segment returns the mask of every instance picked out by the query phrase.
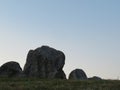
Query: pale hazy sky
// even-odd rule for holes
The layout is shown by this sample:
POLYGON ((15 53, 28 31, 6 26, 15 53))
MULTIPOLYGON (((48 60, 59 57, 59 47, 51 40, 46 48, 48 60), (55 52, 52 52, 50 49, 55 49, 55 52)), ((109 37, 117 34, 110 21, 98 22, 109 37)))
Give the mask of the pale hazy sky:
POLYGON ((66 54, 66 63, 64 67, 65 73, 68 75, 72 70, 76 68, 80 68, 84 70, 89 78, 95 75, 99 76, 103 78, 117 79, 118 75, 120 78, 120 20, 120 0, 0 0, 0 65, 8 61, 18 61, 23 69, 25 63, 27 54, 30 49, 34 49, 43 45, 47 45, 62 51, 66 54))

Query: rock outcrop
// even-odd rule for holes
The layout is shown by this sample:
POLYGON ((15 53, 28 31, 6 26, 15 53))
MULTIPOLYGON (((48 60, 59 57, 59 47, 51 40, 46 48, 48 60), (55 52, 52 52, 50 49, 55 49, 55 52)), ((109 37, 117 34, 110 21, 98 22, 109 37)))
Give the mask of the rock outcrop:
POLYGON ((13 61, 9 61, 11 62, 8 62, 4 64, 0 67, 0 77, 20 77, 21 76, 22 70, 19 64, 19 63, 13 61))
POLYGON ((72 71, 69 76, 69 79, 78 80, 87 80, 87 76, 83 70, 81 69, 76 69, 72 71))
POLYGON ((60 51, 47 46, 43 46, 34 50, 30 50, 27 56, 26 64, 25 64, 23 72, 26 77, 32 77, 47 78, 51 78, 49 79, 56 78, 65 79, 66 77, 66 76, 63 70, 63 67, 65 63, 65 57, 64 53, 60 51))

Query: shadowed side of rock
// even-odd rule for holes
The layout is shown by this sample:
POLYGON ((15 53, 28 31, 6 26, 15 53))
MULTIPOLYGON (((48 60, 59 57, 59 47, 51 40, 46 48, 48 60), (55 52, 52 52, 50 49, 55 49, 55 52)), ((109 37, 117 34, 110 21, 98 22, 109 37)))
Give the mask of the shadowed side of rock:
POLYGON ((9 61, 11 62, 8 62, 4 64, 0 67, 0 77, 20 77, 22 74, 22 70, 19 64, 19 63, 13 61, 9 61))
POLYGON ((76 69, 72 71, 69 75, 69 79, 78 80, 87 80, 87 76, 85 72, 81 69, 76 69))
POLYGON ((47 78, 55 78, 66 79, 66 76, 63 70, 63 67, 65 63, 65 57, 64 53, 60 51, 47 46, 43 46, 34 50, 30 50, 27 56, 26 64, 25 64, 23 72, 26 77, 32 77, 47 78))

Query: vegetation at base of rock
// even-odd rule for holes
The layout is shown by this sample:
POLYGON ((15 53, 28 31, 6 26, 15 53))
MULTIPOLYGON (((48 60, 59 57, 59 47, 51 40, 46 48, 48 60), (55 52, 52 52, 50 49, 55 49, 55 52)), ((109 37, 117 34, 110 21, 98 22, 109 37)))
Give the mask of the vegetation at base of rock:
POLYGON ((84 81, 76 80, 68 80, 52 79, 47 79, 31 78, 0 78, 0 90, 120 90, 120 81, 118 80, 99 80, 101 81, 95 80, 82 80, 84 81))

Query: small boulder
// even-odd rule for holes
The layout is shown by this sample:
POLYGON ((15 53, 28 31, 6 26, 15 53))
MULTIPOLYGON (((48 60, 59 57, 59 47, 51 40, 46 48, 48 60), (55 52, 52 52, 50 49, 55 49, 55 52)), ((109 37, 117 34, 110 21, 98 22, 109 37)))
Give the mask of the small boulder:
POLYGON ((87 76, 83 70, 81 69, 76 69, 72 71, 69 76, 69 79, 78 80, 87 80, 87 76))
POLYGON ((93 76, 93 77, 87 79, 90 80, 101 80, 103 79, 97 76, 93 76))
POLYGON ((0 77, 19 77, 21 75, 22 71, 21 67, 20 67, 19 63, 13 61, 9 61, 11 62, 8 62, 4 64, 0 67, 0 77))
POLYGON ((43 46, 34 50, 30 50, 27 56, 26 64, 25 64, 23 72, 25 76, 30 77, 48 78, 58 78, 65 79, 66 77, 66 76, 63 70, 63 67, 65 63, 65 57, 64 53, 60 51, 47 46, 43 46))

